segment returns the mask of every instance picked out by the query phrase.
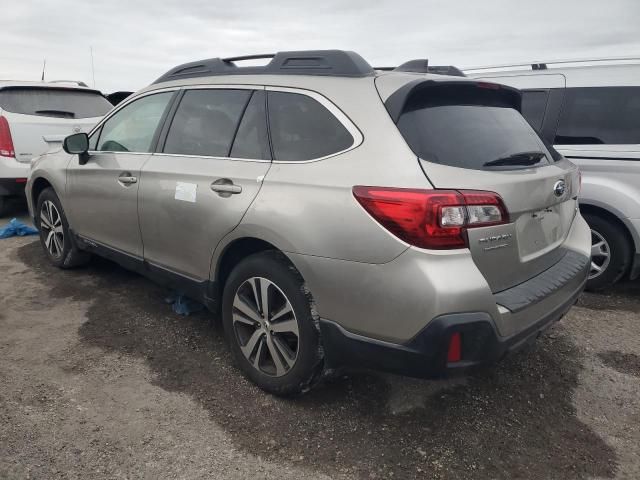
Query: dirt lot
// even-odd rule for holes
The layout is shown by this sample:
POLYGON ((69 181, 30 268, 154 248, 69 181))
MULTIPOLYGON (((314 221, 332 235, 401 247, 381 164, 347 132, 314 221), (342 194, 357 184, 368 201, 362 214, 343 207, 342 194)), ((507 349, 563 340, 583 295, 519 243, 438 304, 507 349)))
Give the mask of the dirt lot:
POLYGON ((286 401, 264 394, 242 378, 231 363, 219 329, 208 315, 177 317, 163 301, 164 291, 142 278, 105 261, 95 261, 86 269, 62 272, 49 267, 33 238, 0 240, 0 478, 416 478, 640 478, 640 283, 622 285, 609 295, 585 295, 577 307, 532 348, 511 357, 495 369, 458 381, 430 382, 378 374, 353 373, 335 378, 305 397, 286 401))

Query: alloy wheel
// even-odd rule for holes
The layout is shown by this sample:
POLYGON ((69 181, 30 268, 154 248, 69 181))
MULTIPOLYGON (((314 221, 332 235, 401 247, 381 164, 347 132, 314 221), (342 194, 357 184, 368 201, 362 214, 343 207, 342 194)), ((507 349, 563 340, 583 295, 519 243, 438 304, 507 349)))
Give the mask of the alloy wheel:
POLYGON ((63 255, 64 247, 64 232, 61 215, 52 201, 46 199, 42 205, 40 215, 40 228, 42 237, 44 240, 45 247, 51 256, 55 258, 59 258, 63 255))
POLYGON ((609 244, 603 236, 595 230, 591 230, 592 241, 591 252, 591 266, 589 276, 589 280, 596 278, 602 274, 606 270, 610 263, 611 259, 611 252, 609 244))
POLYGON ((261 277, 251 277, 240 285, 236 292, 233 303, 232 319, 234 332, 244 356, 254 368, 264 374, 276 377, 281 377, 291 370, 295 364, 299 352, 300 340, 297 318, 290 302, 282 290, 269 280, 261 277))

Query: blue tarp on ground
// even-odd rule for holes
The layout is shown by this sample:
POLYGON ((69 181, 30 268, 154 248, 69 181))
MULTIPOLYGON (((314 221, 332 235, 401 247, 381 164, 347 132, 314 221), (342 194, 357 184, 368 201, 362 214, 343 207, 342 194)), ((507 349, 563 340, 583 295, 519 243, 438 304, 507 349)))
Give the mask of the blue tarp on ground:
POLYGON ((204 305, 189 298, 175 291, 171 292, 167 298, 165 298, 165 302, 172 304, 173 311, 178 314, 187 316, 191 313, 195 313, 204 309, 204 305))
POLYGON ((0 239, 8 238, 15 236, 22 236, 33 235, 38 234, 38 230, 28 225, 27 225, 15 218, 14 218, 5 226, 0 228, 0 239))

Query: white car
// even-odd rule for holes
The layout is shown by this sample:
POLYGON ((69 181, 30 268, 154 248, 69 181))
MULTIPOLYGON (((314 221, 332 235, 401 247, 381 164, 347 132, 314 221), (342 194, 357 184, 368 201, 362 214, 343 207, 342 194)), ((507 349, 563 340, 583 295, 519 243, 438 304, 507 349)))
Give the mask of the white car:
POLYGON ((640 278, 640 58, 620 57, 577 61, 561 61, 468 69, 464 72, 472 78, 505 84, 522 90, 522 114, 541 135, 569 160, 578 165, 582 173, 580 208, 592 231, 592 264, 587 289, 597 290, 609 287, 622 278, 640 278))
POLYGON ((0 81, 0 214, 1 216, 8 196, 22 195, 30 167, 31 159, 48 151, 52 143, 61 143, 64 138, 72 133, 87 132, 113 107, 99 91, 88 88, 76 82, 46 82, 0 81))

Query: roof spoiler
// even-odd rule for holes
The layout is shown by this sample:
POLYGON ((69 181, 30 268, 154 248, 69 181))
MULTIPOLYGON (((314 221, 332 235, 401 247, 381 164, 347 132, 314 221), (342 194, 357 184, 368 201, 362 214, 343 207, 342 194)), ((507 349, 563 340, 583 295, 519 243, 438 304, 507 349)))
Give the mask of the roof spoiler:
POLYGON ((415 59, 406 62, 397 67, 382 67, 376 68, 377 70, 390 71, 404 72, 419 73, 432 74, 464 77, 466 76, 461 70, 456 67, 451 65, 447 66, 430 66, 428 60, 429 59, 415 59))
POLYGON ((492 90, 501 95, 516 111, 521 111, 521 106, 522 96, 519 90, 511 87, 499 84, 480 81, 468 80, 459 80, 437 81, 418 78, 401 87, 388 97, 384 103, 386 108, 394 123, 397 123, 407 104, 411 97, 428 89, 446 87, 477 88, 486 91, 492 90))

